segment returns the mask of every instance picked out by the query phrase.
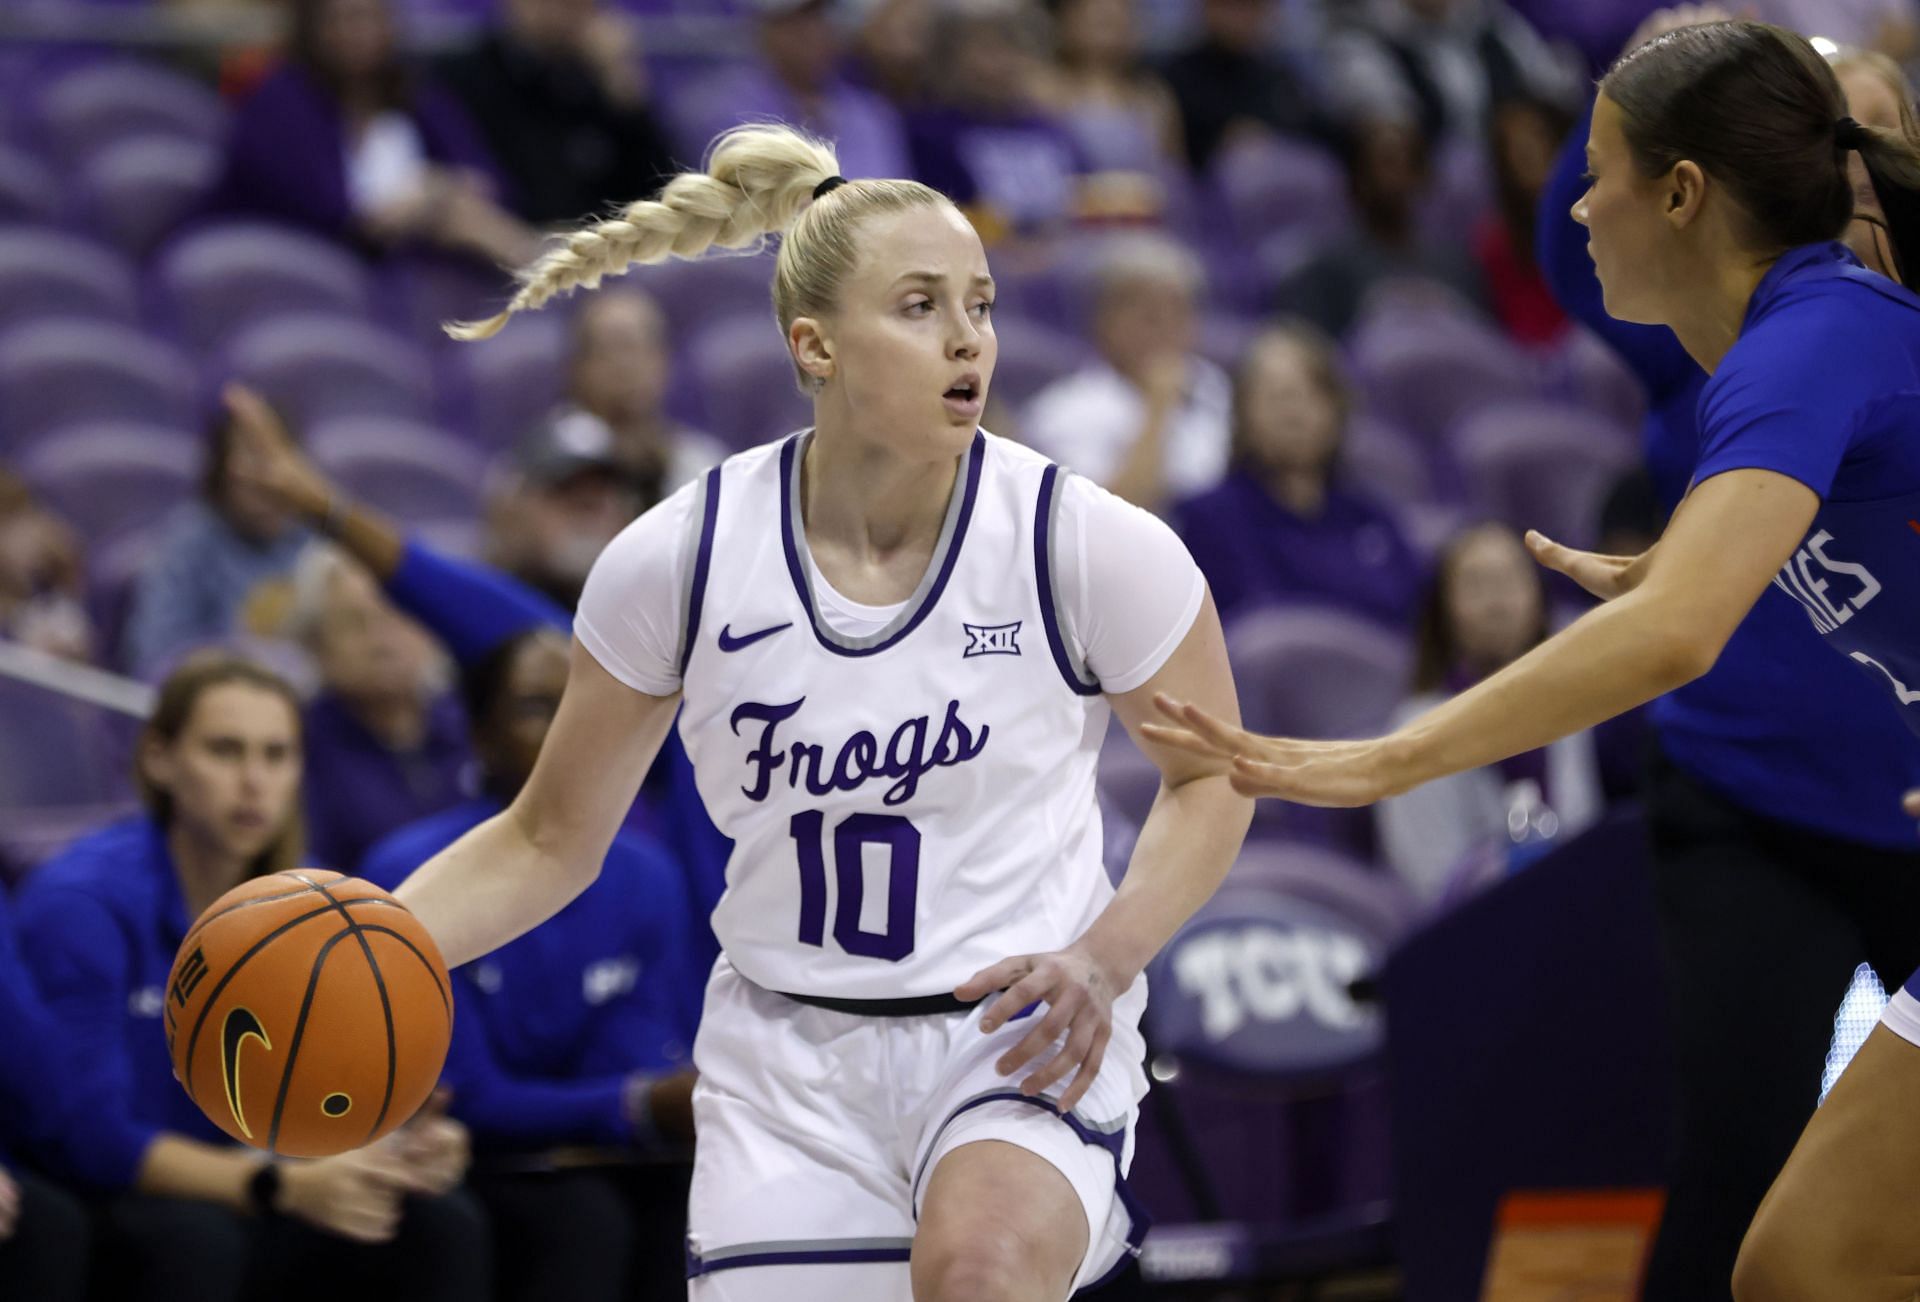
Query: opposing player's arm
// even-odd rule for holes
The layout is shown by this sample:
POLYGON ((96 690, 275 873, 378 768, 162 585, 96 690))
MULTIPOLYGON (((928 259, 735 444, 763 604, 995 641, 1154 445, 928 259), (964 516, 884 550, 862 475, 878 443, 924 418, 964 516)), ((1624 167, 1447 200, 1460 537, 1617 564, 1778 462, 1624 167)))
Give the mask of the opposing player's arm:
POLYGON ((617 680, 575 639, 568 685, 529 781, 510 807, 477 827, 417 870, 395 893, 432 933, 450 967, 463 964, 512 940, 554 914, 596 878, 609 847, 665 737, 680 697, 647 695, 617 680))
POLYGON ((1156 739, 1234 760, 1237 786, 1249 794, 1327 805, 1363 805, 1445 775, 1479 767, 1540 747, 1618 715, 1706 673, 1765 588, 1803 539, 1820 503, 1814 492, 1796 479, 1768 470, 1739 468, 1697 484, 1675 514, 1635 587, 1587 614, 1510 665, 1382 740, 1310 741, 1259 737, 1176 699, 1162 709, 1179 726, 1150 728, 1156 739))

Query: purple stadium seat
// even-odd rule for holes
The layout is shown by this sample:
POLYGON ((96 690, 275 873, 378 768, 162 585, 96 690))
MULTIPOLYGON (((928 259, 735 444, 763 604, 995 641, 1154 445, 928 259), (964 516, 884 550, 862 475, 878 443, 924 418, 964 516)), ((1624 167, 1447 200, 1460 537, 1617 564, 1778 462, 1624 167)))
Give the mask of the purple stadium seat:
POLYGON ((1230 372, 1237 368, 1248 347, 1261 331, 1263 323, 1254 317, 1226 311, 1203 311, 1199 318, 1197 353, 1230 372))
POLYGON ((1143 824, 1160 788, 1161 776, 1157 766, 1135 744, 1123 725, 1116 719, 1111 722, 1100 753, 1097 772, 1097 786, 1103 801, 1136 825, 1143 824))
POLYGON ((1442 245, 1463 245, 1470 239, 1474 226, 1494 208, 1494 187, 1490 164, 1484 148, 1476 141, 1446 140, 1432 162, 1432 181, 1420 204, 1418 222, 1424 237, 1442 245))
POLYGON ((1458 455, 1482 507, 1519 529, 1536 528, 1574 547, 1590 547, 1596 540, 1598 511, 1607 488, 1637 460, 1634 432, 1607 418, 1576 407, 1535 402, 1506 404, 1478 412, 1461 424, 1456 437, 1458 455))
POLYGON ((710 426, 716 435, 735 447, 744 448, 774 439, 811 422, 811 406, 798 389, 791 355, 770 316, 757 314, 720 321, 699 332, 688 348, 688 363, 703 395, 710 426))
POLYGON ((102 709, 28 683, 0 677, 0 717, 7 721, 0 731, 0 821, 11 825, 19 811, 104 802, 129 795, 122 768, 109 757, 102 709))
POLYGON ((138 313, 137 287, 131 268, 115 252, 85 240, 59 232, 21 227, 0 228, 0 329, 36 318, 56 315, 93 318, 135 324, 138 313))
POLYGON ((448 353, 472 415, 471 426, 487 449, 504 450, 522 438, 536 421, 560 401, 566 382, 569 325, 563 314, 545 311, 516 318, 510 327, 492 339, 459 345, 448 353))
POLYGON ((236 336, 226 354, 231 373, 256 386, 297 425, 308 426, 336 417, 370 415, 425 419, 433 408, 432 370, 425 356, 405 339, 352 317, 304 312, 260 321, 236 336))
POLYGON ((748 256, 726 256, 724 250, 716 250, 712 256, 693 262, 679 260, 631 269, 624 279, 652 294, 661 303, 674 339, 683 347, 710 326, 735 320, 758 319, 771 337, 778 339, 778 327, 774 322, 771 294, 775 258, 771 253, 748 256))
POLYGON ((1246 140, 1221 151, 1212 167, 1212 178, 1225 205, 1231 228, 1241 241, 1250 244, 1279 229, 1305 228, 1323 232, 1337 230, 1346 219, 1348 207, 1345 174, 1338 160, 1318 147, 1275 137, 1246 140))
POLYGON ((0 222, 50 223, 58 217, 60 192, 55 176, 36 159, 16 149, 0 146, 0 222))
POLYGON ((1405 316, 1378 315, 1354 333, 1352 348, 1356 374, 1380 415, 1428 441, 1429 447, 1441 447, 1452 428, 1472 410, 1501 401, 1529 398, 1538 390, 1534 362, 1494 330, 1465 318, 1423 313, 1405 316))
MULTIPOLYGON (((1243 720, 1248 728, 1264 734, 1313 739, 1379 735, 1407 687, 1410 654, 1405 635, 1343 610, 1307 605, 1290 605, 1254 610, 1237 617, 1227 631, 1228 656, 1234 668, 1243 720)), ((1255 838, 1305 842, 1334 847, 1361 858, 1371 854, 1373 823, 1365 810, 1323 809, 1265 800, 1257 806, 1252 834, 1255 838)))
POLYGON ((1434 488, 1432 469, 1420 443, 1387 421, 1362 414, 1351 422, 1342 447, 1340 463, 1346 482, 1385 505, 1427 500, 1434 488))
POLYGON ((246 222, 198 228, 166 247, 160 254, 156 274, 181 335, 195 347, 207 349, 228 341, 239 329, 264 318, 298 312, 333 312, 350 316, 366 316, 373 300, 367 268, 345 250, 310 234, 273 224, 246 222))
POLYGON ((1042 387, 1082 367, 1094 354, 1082 339, 1032 318, 1007 315, 998 317, 994 325, 1000 348, 990 386, 991 398, 1011 409, 1022 408, 1042 387))
POLYGON ((1363 737, 1379 732, 1406 690, 1410 656, 1405 636, 1357 615, 1331 608, 1302 605, 1253 610, 1237 618, 1227 632, 1229 658, 1234 667, 1245 725, 1259 732, 1301 738, 1363 737))
MULTIPOLYGON (((499 311, 514 291, 515 284, 509 271, 493 269, 470 260, 435 254, 416 254, 391 257, 381 263, 379 288, 382 306, 399 309, 392 314, 412 337, 433 350, 455 346, 442 328, 449 321, 483 319, 499 311)), ((568 304, 555 302, 540 315, 563 315, 568 304)), ((516 329, 526 318, 515 320, 516 329)))
POLYGON ((84 67, 62 77, 43 92, 39 104, 40 123, 51 155, 65 159, 83 159, 116 140, 136 135, 161 134, 187 138, 217 148, 224 140, 227 114, 216 93, 200 83, 148 64, 113 62, 84 67))
POLYGON ((1586 328, 1575 326, 1554 358, 1555 392, 1564 392, 1571 401, 1607 416, 1623 427, 1638 429, 1646 414, 1646 394, 1639 380, 1612 349, 1586 328))
POLYGON ((201 462, 200 440, 183 430, 131 422, 104 422, 68 428, 45 437, 18 463, 23 476, 49 506, 75 526, 92 543, 157 523, 192 492, 201 462))
POLYGON ((175 428, 190 428, 196 423, 194 370, 187 359, 172 348, 124 325, 85 319, 52 319, 18 327, 0 336, 0 450, 16 456, 40 435, 59 428, 106 420, 157 422, 175 428))
POLYGON ((184 137, 143 135, 115 142, 87 157, 78 185, 89 224, 118 247, 135 256, 144 255, 198 209, 218 180, 222 159, 218 148, 206 142, 184 137))
POLYGON ((306 441, 314 460, 352 496, 404 522, 474 519, 479 515, 483 465, 472 446, 435 428, 403 419, 360 416, 330 421, 311 427, 306 441))

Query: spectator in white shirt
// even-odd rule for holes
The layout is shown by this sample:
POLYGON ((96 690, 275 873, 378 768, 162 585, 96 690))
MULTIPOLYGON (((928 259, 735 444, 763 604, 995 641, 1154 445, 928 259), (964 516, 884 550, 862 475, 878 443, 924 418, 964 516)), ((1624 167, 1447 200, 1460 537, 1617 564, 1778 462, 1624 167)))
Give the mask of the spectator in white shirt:
POLYGON ((1215 486, 1225 473, 1230 448, 1231 384, 1224 370, 1194 353, 1203 272, 1196 258, 1180 244, 1159 235, 1138 234, 1116 238, 1107 249, 1097 280, 1092 332, 1101 360, 1046 387, 1033 398, 1021 427, 1029 442, 1046 455, 1141 507, 1157 511, 1173 499, 1190 496, 1215 486))

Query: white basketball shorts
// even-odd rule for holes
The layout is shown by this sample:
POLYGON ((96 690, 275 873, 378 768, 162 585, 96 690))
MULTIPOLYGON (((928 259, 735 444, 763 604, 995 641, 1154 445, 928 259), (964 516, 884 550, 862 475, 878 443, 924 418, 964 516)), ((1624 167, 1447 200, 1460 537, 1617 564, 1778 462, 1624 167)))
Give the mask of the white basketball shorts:
POLYGON ((1103 1282, 1138 1251, 1147 1221, 1125 1189, 1138 1104, 1145 1091, 1139 1019, 1147 997, 1143 979, 1116 1002, 1112 1037, 1096 1081, 1073 1113, 1062 1116, 1048 1097, 1026 1098, 993 1064, 1031 1029, 1031 1012, 984 1036, 977 1027, 984 1009, 909 1017, 863 1016, 803 1004, 748 982, 722 956, 710 980, 694 1057, 701 1076, 693 1098, 698 1140, 689 1209, 688 1271, 691 1302, 910 1302, 908 1261, 927 1178, 941 1157, 966 1143, 995 1139, 1030 1150, 1063 1172, 1080 1197, 1090 1229, 1088 1249, 1074 1282, 1076 1291, 1103 1282))

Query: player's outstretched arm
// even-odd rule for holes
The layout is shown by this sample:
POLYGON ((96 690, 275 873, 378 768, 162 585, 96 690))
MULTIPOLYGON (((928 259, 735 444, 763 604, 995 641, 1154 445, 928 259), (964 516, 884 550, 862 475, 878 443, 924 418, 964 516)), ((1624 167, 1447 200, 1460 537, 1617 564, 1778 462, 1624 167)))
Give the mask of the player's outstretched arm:
POLYGON ((431 932, 449 967, 461 965, 510 941, 553 915, 595 879, 610 845, 671 724, 680 698, 645 695, 616 680, 575 640, 567 688, 529 781, 509 808, 471 831, 418 869, 395 893, 431 932))
POLYGON ((1064 1034, 1066 1047, 1021 1082, 1023 1093, 1036 1094, 1067 1080, 1059 1105, 1069 1111, 1094 1082, 1110 1035, 1113 1000, 1132 985, 1147 963, 1217 888, 1237 856, 1252 816, 1252 801, 1233 791, 1225 761, 1159 744, 1142 732, 1157 693, 1175 693, 1207 702, 1209 709, 1238 722, 1238 703, 1218 616, 1209 593, 1181 644, 1155 674, 1137 689, 1108 696, 1118 718, 1162 771, 1162 784, 1116 896, 1083 936, 1059 954, 1015 956, 981 972, 955 992, 967 1000, 1005 989, 982 1019, 982 1031, 993 1030, 1027 1004, 1044 1000, 1049 1012, 996 1066, 1005 1075, 1016 1074, 1064 1034))
POLYGON ((1820 503, 1811 488, 1768 469, 1740 469, 1717 475, 1699 484, 1678 509, 1636 586, 1595 609, 1512 664, 1385 738, 1361 741, 1310 741, 1262 737, 1171 693, 1158 705, 1166 720, 1143 729, 1157 741, 1232 763, 1236 790, 1331 807, 1364 805, 1446 775, 1480 767, 1540 747, 1625 712, 1708 671, 1745 615, 1805 536, 1820 503))

